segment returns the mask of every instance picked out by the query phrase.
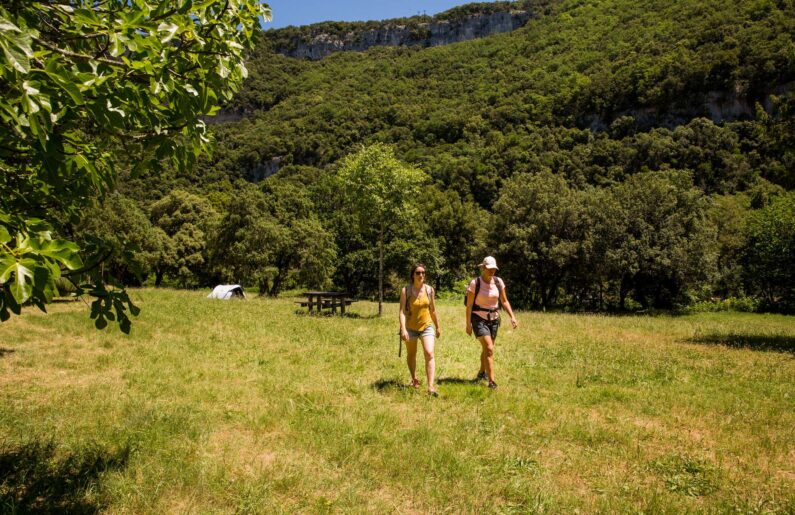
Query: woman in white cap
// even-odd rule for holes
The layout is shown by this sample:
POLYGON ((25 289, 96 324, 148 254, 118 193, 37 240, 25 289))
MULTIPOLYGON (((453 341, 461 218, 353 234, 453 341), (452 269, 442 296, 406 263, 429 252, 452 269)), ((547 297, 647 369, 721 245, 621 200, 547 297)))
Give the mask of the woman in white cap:
POLYGON ((494 275, 498 269, 496 259, 491 256, 487 256, 480 265, 481 275, 470 282, 466 292, 466 331, 468 335, 475 334, 482 346, 480 369, 477 376, 477 380, 488 379, 488 387, 494 390, 497 386, 495 381, 493 360, 494 346, 500 324, 499 305, 509 314, 514 330, 518 325, 517 321, 508 300, 503 281, 494 275))

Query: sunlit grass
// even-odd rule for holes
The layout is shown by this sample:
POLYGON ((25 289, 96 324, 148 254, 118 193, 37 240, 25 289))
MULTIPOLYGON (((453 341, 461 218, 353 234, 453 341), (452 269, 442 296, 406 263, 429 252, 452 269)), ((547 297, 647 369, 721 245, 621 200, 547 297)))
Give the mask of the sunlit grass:
POLYGON ((795 320, 791 317, 722 313, 669 317, 623 317, 519 313, 519 330, 501 329, 496 356, 498 391, 470 381, 477 371, 479 346, 464 334, 463 307, 457 302, 439 306, 444 334, 437 347, 440 399, 404 387, 408 374, 397 354, 396 304, 379 320, 375 303, 357 302, 349 318, 298 315, 292 299, 239 302, 209 301, 199 292, 145 290, 133 293, 144 312, 134 322, 132 335, 94 330, 83 303, 57 304, 47 316, 30 311, 0 327, 0 511, 103 509, 112 512, 285 512, 289 511, 460 512, 680 512, 693 511, 793 512, 795 503, 795 320))

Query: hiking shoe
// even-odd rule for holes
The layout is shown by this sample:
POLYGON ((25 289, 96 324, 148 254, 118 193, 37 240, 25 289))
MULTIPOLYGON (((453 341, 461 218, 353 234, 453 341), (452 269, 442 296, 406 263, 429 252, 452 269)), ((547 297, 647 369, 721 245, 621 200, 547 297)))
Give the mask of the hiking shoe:
POLYGON ((485 371, 479 371, 475 379, 477 381, 486 380, 487 376, 485 371))
POLYGON ((490 381, 488 385, 488 388, 493 390, 496 389, 497 389, 497 383, 493 381, 490 381))

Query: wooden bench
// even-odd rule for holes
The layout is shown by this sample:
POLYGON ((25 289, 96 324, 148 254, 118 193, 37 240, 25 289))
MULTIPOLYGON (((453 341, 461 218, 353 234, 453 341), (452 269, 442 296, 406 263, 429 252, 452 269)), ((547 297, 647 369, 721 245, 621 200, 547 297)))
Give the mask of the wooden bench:
POLYGON ((295 302, 303 307, 308 307, 309 314, 316 310, 319 314, 324 309, 330 308, 332 314, 336 314, 338 306, 342 315, 344 315, 346 306, 351 305, 355 300, 351 299, 349 294, 344 292, 327 292, 313 291, 302 294, 309 300, 303 301, 297 301, 295 302))
MULTIPOLYGON (((351 305, 351 304, 356 301, 349 299, 344 300, 344 301, 339 300, 335 301, 335 304, 339 305, 343 302, 347 306, 351 305)), ((323 300, 322 304, 322 308, 331 308, 331 300, 323 300)), ((301 305, 301 307, 307 307, 310 303, 307 301, 295 301, 295 303, 301 305)), ((316 306, 317 301, 312 303, 316 306)))

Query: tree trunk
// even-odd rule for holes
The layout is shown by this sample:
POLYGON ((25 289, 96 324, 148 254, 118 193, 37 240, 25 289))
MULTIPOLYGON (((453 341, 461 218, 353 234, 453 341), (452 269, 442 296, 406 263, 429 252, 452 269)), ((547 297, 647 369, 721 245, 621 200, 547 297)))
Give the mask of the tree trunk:
POLYGON ((599 288, 599 303, 598 307, 599 311, 604 311, 604 305, 603 288, 603 284, 600 279, 599 288))
POLYGON ((625 300, 629 290, 628 280, 627 280, 626 276, 622 276, 622 277, 619 289, 619 307, 621 311, 625 311, 625 300))
POLYGON ((159 268, 156 272, 155 287, 159 287, 161 286, 164 274, 164 271, 160 269, 159 268))
POLYGON ((269 293, 270 297, 276 298, 280 292, 283 282, 285 273, 282 273, 282 268, 278 268, 276 273, 273 279, 269 293))
POLYGON ((379 239, 379 271, 378 280, 379 298, 378 313, 379 317, 382 316, 383 290, 383 265, 384 243, 384 229, 382 224, 380 228, 379 239))

